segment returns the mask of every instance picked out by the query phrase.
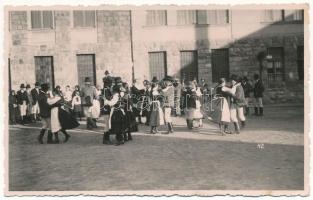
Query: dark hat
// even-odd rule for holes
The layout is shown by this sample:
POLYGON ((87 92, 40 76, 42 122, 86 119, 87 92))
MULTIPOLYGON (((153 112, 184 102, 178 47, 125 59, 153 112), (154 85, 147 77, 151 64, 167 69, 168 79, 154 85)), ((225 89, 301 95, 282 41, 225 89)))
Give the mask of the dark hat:
POLYGON ((26 88, 31 88, 30 84, 28 84, 27 83, 26 88))
POLYGON ((21 88, 25 88, 25 84, 21 84, 20 87, 21 88))
POLYGON ((151 85, 151 84, 148 80, 144 80, 143 83, 145 85, 151 85))
POLYGON ((85 79, 85 83, 89 82, 90 84, 91 80, 90 77, 86 77, 85 79))
POLYGON ((230 80, 234 80, 234 81, 238 82, 238 76, 234 74, 232 74, 230 78, 230 80))
POLYGON ((122 80, 121 77, 116 77, 114 78, 115 84, 122 84, 122 80))
POLYGON ((154 76, 151 82, 153 83, 157 83, 158 81, 157 77, 155 76, 154 76))
POLYGON ((39 82, 37 82, 36 81, 35 86, 40 86, 39 82))
POLYGON ((174 80, 175 79, 171 76, 164 76, 166 77, 162 80, 167 81, 173 82, 174 80))
POLYGON ((46 91, 44 92, 48 91, 49 87, 50 86, 46 83, 42 84, 41 85, 41 90, 46 91))
POLYGON ((108 70, 106 70, 105 72, 105 76, 106 75, 110 74, 108 70))

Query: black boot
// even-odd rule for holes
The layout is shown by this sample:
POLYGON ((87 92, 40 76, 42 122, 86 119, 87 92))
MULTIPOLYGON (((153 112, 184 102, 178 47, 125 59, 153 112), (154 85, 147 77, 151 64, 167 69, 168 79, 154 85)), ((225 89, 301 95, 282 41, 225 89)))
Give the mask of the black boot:
POLYGON ((246 125, 246 122, 245 121, 241 121, 241 126, 242 130, 246 125))
POLYGON ((259 109, 260 111, 259 115, 262 116, 263 116, 263 107, 260 107, 259 109))
POLYGON ((54 133, 55 139, 53 143, 55 144, 59 144, 58 132, 56 132, 54 133))
POLYGON ((170 123, 167 123, 168 129, 167 131, 162 134, 169 134, 170 132, 170 123))
POLYGON ((124 142, 128 141, 128 139, 126 131, 124 131, 123 134, 123 140, 124 142))
POLYGON ((111 145, 112 143, 110 140, 110 132, 108 131, 109 132, 104 132, 103 139, 103 144, 106 144, 111 145))
POLYGON ((229 131, 229 127, 228 124, 225 124, 224 127, 224 133, 228 134, 232 134, 230 130, 229 131))
POLYGON ((39 136, 38 137, 38 142, 41 144, 43 144, 43 139, 46 129, 42 129, 40 132, 39 136))
POLYGON ((187 119, 187 121, 186 119, 188 129, 190 129, 190 131, 193 127, 192 124, 192 120, 187 119))
POLYGON ((70 135, 66 132, 67 131, 63 129, 61 130, 65 137, 64 142, 65 144, 67 142, 70 137, 70 135))
POLYGON ((92 125, 93 128, 97 128, 97 120, 94 118, 91 119, 92 125))
POLYGON ((240 127, 238 122, 234 122, 235 132, 236 134, 240 134, 240 127))
POLYGON ((259 114, 258 107, 256 107, 254 108, 255 112, 255 115, 258 116, 259 114))
POLYGON ((87 125, 87 129, 92 130, 93 129, 92 120, 89 116, 87 119, 87 123, 86 121, 87 125))
POLYGON ((49 129, 47 139, 47 144, 53 144, 53 136, 51 131, 49 129))

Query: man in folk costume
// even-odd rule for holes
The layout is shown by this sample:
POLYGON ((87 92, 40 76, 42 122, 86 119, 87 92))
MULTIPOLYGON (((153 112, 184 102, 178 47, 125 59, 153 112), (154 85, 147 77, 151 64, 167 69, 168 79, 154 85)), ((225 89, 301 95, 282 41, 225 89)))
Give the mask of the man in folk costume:
POLYGON ((158 133, 157 127, 164 124, 164 115, 161 107, 160 98, 161 97, 159 91, 158 81, 156 77, 153 77, 152 82, 152 86, 150 96, 151 101, 150 104, 150 120, 149 124, 151 128, 150 134, 154 134, 158 133))
POLYGON ((246 123, 245 122, 246 119, 245 118, 243 109, 245 105, 244 91, 242 87, 240 82, 237 80, 239 80, 237 75, 232 75, 230 79, 231 81, 232 87, 231 89, 223 88, 223 89, 224 92, 228 92, 232 97, 231 96, 230 107, 230 118, 231 120, 234 124, 235 129, 235 133, 239 134, 240 132, 240 128, 239 121, 241 122, 242 128, 245 127, 246 123))
POLYGON ((173 83, 174 89, 174 101, 175 107, 174 105, 175 109, 175 116, 180 116, 181 114, 181 95, 182 87, 179 81, 180 80, 176 78, 173 83))
POLYGON ((51 130, 51 110, 50 105, 47 103, 48 95, 49 97, 48 92, 49 88, 48 84, 45 83, 41 85, 41 89, 39 92, 38 99, 37 97, 39 107, 40 109, 40 113, 42 125, 42 127, 39 135, 38 138, 39 143, 43 144, 43 138, 46 131, 48 131, 47 143, 50 144, 54 143, 53 142, 53 136, 51 130))
MULTIPOLYGON (((112 144, 110 140, 110 126, 109 122, 110 117, 111 109, 110 105, 104 105, 103 108, 102 112, 104 120, 105 128, 104 126, 103 144, 112 144)), ((104 85, 102 94, 104 102, 109 101, 112 99, 112 87, 113 81, 111 77, 109 79, 108 77, 102 80, 104 85)))
POLYGON ((174 88, 172 84, 173 80, 173 78, 169 76, 167 76, 163 79, 164 85, 163 83, 162 94, 164 102, 163 106, 164 116, 165 123, 166 123, 168 127, 168 131, 165 133, 172 133, 174 132, 173 127, 172 118, 171 116, 172 110, 174 107, 174 88))
POLYGON ((145 90, 141 83, 136 79, 135 79, 131 88, 132 100, 134 105, 133 108, 134 113, 137 118, 138 116, 138 123, 141 124, 142 124, 142 119, 141 121, 142 114, 145 91, 145 90))
POLYGON ((120 95, 121 89, 120 91, 121 86, 119 85, 114 85, 113 88, 113 95, 111 100, 105 100, 104 104, 107 105, 111 106, 111 108, 109 122, 110 127, 108 128, 110 129, 112 133, 116 135, 116 141, 117 139, 116 146, 124 144, 123 137, 123 133, 125 129, 124 123, 125 119, 125 113, 122 107, 121 106, 121 102, 120 95))
POLYGON ((26 88, 24 84, 22 84, 20 85, 20 89, 21 90, 17 91, 17 96, 16 94, 18 104, 19 106, 20 115, 21 119, 21 123, 24 124, 26 123, 27 106, 29 103, 28 97, 27 95, 26 88))
POLYGON ((255 83, 254 87, 255 109, 255 115, 259 116, 263 116, 263 94, 265 89, 263 84, 258 74, 255 74, 254 77, 255 83))
POLYGON ((92 129, 97 127, 96 124, 96 120, 92 118, 92 112, 91 114, 92 104, 93 100, 98 98, 97 95, 96 89, 95 87, 91 85, 91 81, 89 77, 86 77, 85 80, 85 85, 82 89, 81 92, 82 100, 82 104, 85 117, 86 115, 87 121, 87 129, 92 129))
POLYGON ((32 117, 36 122, 36 120, 40 120, 40 116, 39 115, 40 111, 38 102, 38 98, 40 90, 40 87, 39 82, 36 82, 35 84, 35 88, 32 89, 31 92, 33 102, 32 111, 32 117))
POLYGON ((185 89, 182 94, 184 99, 183 101, 184 103, 184 112, 186 117, 186 121, 188 129, 193 129, 193 123, 194 119, 200 114, 197 114, 197 102, 196 104, 197 99, 197 95, 195 89, 194 83, 191 81, 190 81, 185 85, 185 89))

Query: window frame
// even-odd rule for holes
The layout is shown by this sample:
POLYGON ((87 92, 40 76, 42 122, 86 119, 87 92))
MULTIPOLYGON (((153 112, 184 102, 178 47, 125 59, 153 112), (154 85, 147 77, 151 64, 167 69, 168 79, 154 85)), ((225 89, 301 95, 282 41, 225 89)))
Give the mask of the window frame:
POLYGON ((231 24, 230 10, 228 9, 218 9, 214 10, 196 10, 196 25, 199 26, 223 26, 231 24), (214 12, 221 11, 225 11, 226 17, 225 15, 226 21, 225 23, 208 23, 208 11, 216 11, 214 12), (206 23, 199 23, 199 11, 205 11, 206 15, 206 23))
POLYGON ((72 20, 71 21, 73 30, 74 29, 93 29, 97 28, 97 12, 98 14, 97 10, 73 10, 71 13, 72 17, 71 15, 72 20), (83 19, 84 25, 86 24, 86 11, 93 11, 94 13, 94 26, 81 26, 75 26, 75 17, 74 12, 77 11, 83 12, 83 19))
MULTIPOLYGON (((292 24, 303 23, 304 21, 304 11, 303 9, 299 9, 300 12, 301 10, 302 19, 298 20, 286 20, 285 11, 287 9, 277 9, 275 10, 280 10, 281 12, 281 16, 282 16, 281 20, 277 21, 265 21, 263 16, 265 11, 270 10, 272 11, 276 9, 266 9, 261 11, 260 22, 262 24, 292 24)), ((294 11, 296 11, 295 9, 294 11)))
POLYGON ((164 27, 168 26, 168 14, 166 9, 160 9, 158 10, 145 10, 146 14, 145 12, 145 27, 164 27), (148 12, 151 11, 163 11, 165 15, 165 24, 155 24, 157 23, 153 24, 148 24, 148 12))
POLYGON ((268 47, 267 50, 267 55, 269 55, 272 57, 267 59, 266 71, 267 73, 267 80, 269 84, 273 84, 281 82, 285 82, 286 80, 285 67, 285 52, 284 47, 279 46, 275 47, 276 46, 272 47, 268 47), (270 53, 271 48, 272 49, 280 49, 281 51, 281 55, 280 59, 274 58, 273 57, 270 53), (274 63, 277 62, 280 61, 281 67, 281 73, 277 73, 276 70, 276 65, 275 67, 274 63), (268 73, 268 67, 269 63, 272 63, 273 65, 273 73, 268 73), (277 80, 277 74, 281 74, 281 79, 283 80, 277 80), (271 81, 269 78, 269 74, 273 74, 274 77, 271 81))
POLYGON ((29 20, 30 18, 29 23, 30 21, 29 25, 29 29, 33 31, 47 31, 54 30, 55 28, 55 14, 54 10, 31 10, 29 13, 29 20), (52 23, 52 27, 50 28, 44 27, 43 16, 43 12, 46 11, 50 11, 51 13, 52 22, 50 23, 52 23), (32 13, 33 12, 35 11, 39 11, 40 13, 41 27, 39 28, 34 28, 33 25, 32 18, 33 20, 32 13))

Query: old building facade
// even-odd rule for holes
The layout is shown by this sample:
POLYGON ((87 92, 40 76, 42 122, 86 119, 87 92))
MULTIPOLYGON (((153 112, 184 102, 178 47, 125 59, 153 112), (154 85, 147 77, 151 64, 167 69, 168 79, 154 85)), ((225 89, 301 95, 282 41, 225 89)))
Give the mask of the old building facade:
POLYGON ((11 89, 17 89, 21 83, 48 82, 52 85, 74 85, 83 83, 84 77, 90 76, 95 84, 101 85, 105 69, 129 82, 134 78, 141 80, 150 79, 155 75, 160 79, 166 75, 171 75, 184 80, 193 79, 213 85, 220 77, 227 77, 233 73, 251 78, 253 74, 262 72, 263 80, 267 88, 267 100, 271 102, 292 101, 303 101, 304 53, 304 12, 302 8, 294 10, 282 9, 273 10, 265 9, 252 10, 197 8, 192 10, 179 7, 162 7, 149 10, 137 8, 130 10, 108 10, 105 6, 92 9, 73 7, 64 10, 44 8, 40 10, 30 8, 26 10, 14 9, 7 9, 8 61, 11 89))

